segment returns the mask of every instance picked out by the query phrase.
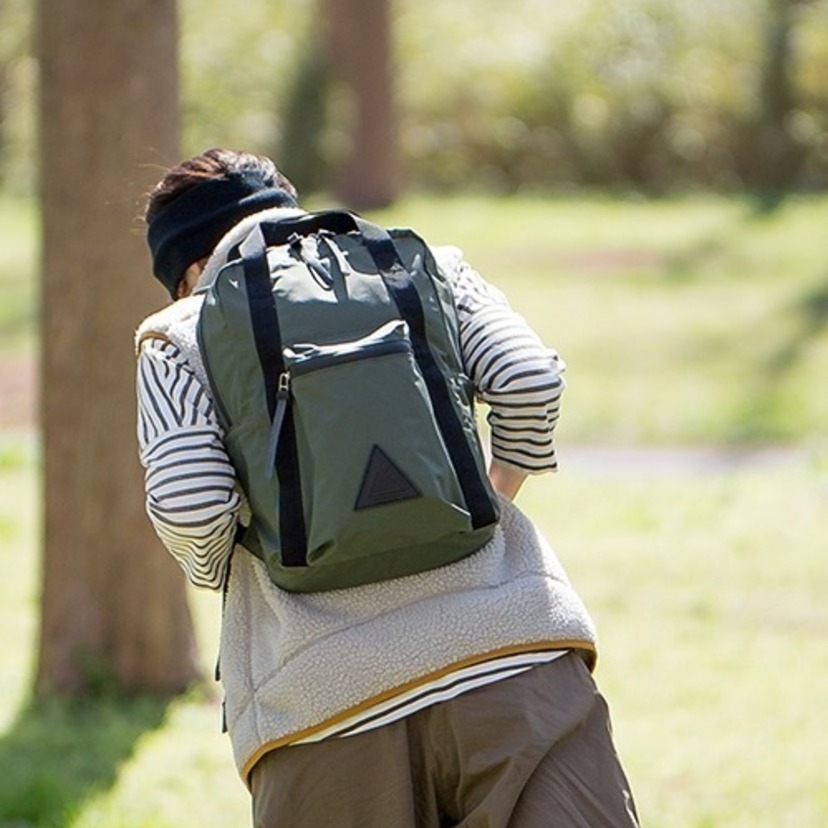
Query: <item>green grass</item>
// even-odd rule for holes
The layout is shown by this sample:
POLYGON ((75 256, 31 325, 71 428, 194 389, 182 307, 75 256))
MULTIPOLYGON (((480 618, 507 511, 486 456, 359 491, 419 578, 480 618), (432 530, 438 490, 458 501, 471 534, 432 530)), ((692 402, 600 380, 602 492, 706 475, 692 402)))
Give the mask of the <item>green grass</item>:
MULTIPOLYGON (((496 283, 569 362, 569 385, 559 438, 562 473, 528 482, 520 501, 552 542, 597 621, 601 642, 597 679, 612 707, 617 742, 648 828, 821 828, 828 823, 828 747, 821 713, 828 693, 826 538, 828 534, 828 446, 823 435, 827 400, 822 390, 828 345, 828 261, 820 241, 828 214, 828 199, 794 199, 771 214, 758 214, 750 202, 702 198, 665 203, 595 199, 467 200, 412 199, 381 219, 416 225, 430 240, 462 245, 471 261, 496 283), (580 461, 579 445, 738 444, 770 440, 797 447, 790 463, 693 471, 670 456, 661 463, 597 471, 580 461)), ((248 824, 248 797, 235 773, 215 698, 204 689, 167 704, 145 698, 32 708, 27 702, 36 632, 39 457, 36 437, 16 432, 0 440, 0 828, 214 828, 248 824)), ((33 347, 32 213, 0 204, 0 221, 15 228, 7 252, 0 252, 0 288, 16 333, 0 328, 0 357, 33 347)), ((214 658, 219 607, 216 595, 193 594, 206 671, 214 658)))
MULTIPOLYGON (((213 826, 244 825, 248 815, 247 795, 233 767, 229 744, 220 732, 220 716, 213 687, 194 691, 190 696, 167 703, 150 697, 124 701, 113 697, 81 703, 52 703, 44 707, 31 707, 28 698, 36 640, 37 565, 38 529, 38 453, 35 438, 16 435, 0 439, 0 628, 3 632, 3 645, 0 649, 0 828, 170 828, 184 825, 213 826)), ((191 595, 199 624, 204 672, 209 675, 217 644, 219 598, 211 593, 191 595)))
MULTIPOLYGON (((773 469, 687 475, 670 468, 648 475, 630 468, 627 474, 604 475, 576 469, 528 483, 520 501, 550 539, 595 618, 602 641, 596 679, 612 705, 618 747, 633 783, 648 828, 822 828, 828 819, 828 744, 821 726, 828 689, 828 654, 823 641, 828 624, 828 570, 824 558, 828 524, 826 467, 815 462, 773 469)), ((165 704, 147 699, 29 708, 25 700, 34 634, 36 555, 36 452, 25 451, 0 471, 0 520, 3 554, 0 558, 0 622, 5 636, 0 658, 0 825, 4 828, 171 828, 187 824, 211 828, 246 824, 247 796, 232 767, 229 744, 219 733, 218 703, 203 692, 165 704)), ((207 594, 195 598, 206 667, 214 654, 219 599, 207 594)))
POLYGON ((595 617, 602 640, 597 677, 613 708, 618 746, 635 786, 647 827, 656 828, 822 826, 828 819, 828 746, 822 726, 824 699, 828 697, 828 653, 823 642, 828 618, 825 540, 828 535, 828 477, 824 466, 796 469, 732 472, 685 479, 670 474, 605 478, 564 474, 550 483, 527 489, 522 505, 539 519, 595 617))
POLYGON ((569 440, 680 443, 719 442, 749 443, 808 439, 828 418, 828 395, 814 393, 828 359, 828 258, 824 253, 820 229, 828 219, 828 199, 792 199, 768 214, 752 202, 707 197, 667 202, 550 199, 413 201, 379 217, 385 221, 411 224, 434 243, 458 244, 481 273, 507 292, 514 307, 523 313, 549 344, 559 350, 569 365, 564 431, 569 440))
MULTIPOLYGON (((705 196, 662 202, 600 198, 413 198, 375 217, 383 222, 414 225, 432 243, 460 245, 474 266, 508 293, 512 303, 565 359, 569 366, 562 437, 575 442, 750 443, 810 440, 828 418, 828 395, 813 392, 822 381, 828 353, 828 263, 820 231, 828 221, 828 198, 792 198, 770 212, 754 202, 705 196)), ((0 253, 0 353, 33 347, 37 302, 34 268, 34 218, 30 205, 0 200, 0 226, 8 243, 0 253)))

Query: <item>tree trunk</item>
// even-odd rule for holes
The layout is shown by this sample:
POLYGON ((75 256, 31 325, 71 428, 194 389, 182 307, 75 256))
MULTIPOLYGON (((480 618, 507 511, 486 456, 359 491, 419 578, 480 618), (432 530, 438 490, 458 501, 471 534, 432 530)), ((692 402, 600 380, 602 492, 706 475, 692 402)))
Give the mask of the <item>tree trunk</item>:
POLYGON ((359 209, 381 208, 393 202, 399 187, 399 168, 392 51, 392 30, 390 0, 326 0, 325 15, 329 36, 330 58, 333 76, 345 85, 352 97, 353 121, 350 125, 350 148, 334 186, 337 197, 349 206, 359 209))
POLYGON ((163 303, 163 290, 152 283, 140 216, 142 196, 178 154, 177 18, 175 0, 109 0, 97 4, 74 0, 38 0, 37 31, 40 62, 40 163, 42 218, 42 423, 44 438, 45 538, 39 658, 35 685, 36 693, 80 694, 106 688, 132 692, 176 693, 199 677, 195 641, 181 572, 159 545, 144 513, 141 471, 136 458, 133 332, 140 318, 163 303))
POLYGON ((797 106, 793 80, 794 59, 793 31, 796 0, 770 0, 765 35, 765 54, 762 69, 760 88, 761 111, 755 132, 754 173, 752 183, 765 190, 780 191, 792 186, 804 153, 789 131, 788 119, 797 106))

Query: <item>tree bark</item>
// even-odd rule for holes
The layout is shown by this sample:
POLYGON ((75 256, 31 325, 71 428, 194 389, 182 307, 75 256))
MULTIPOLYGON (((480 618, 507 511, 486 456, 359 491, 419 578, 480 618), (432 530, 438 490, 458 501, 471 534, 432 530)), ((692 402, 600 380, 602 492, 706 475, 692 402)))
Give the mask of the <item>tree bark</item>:
POLYGON ((169 694, 181 691, 199 677, 195 640, 181 572, 157 541, 144 513, 141 471, 136 458, 133 332, 141 317, 163 303, 163 290, 152 283, 140 215, 142 198, 163 169, 179 160, 176 0, 108 0, 99 4, 73 0, 38 0, 36 24, 40 65, 40 158, 42 222, 41 417, 44 440, 45 531, 40 639, 35 687, 37 694, 79 694, 102 689, 169 694))
POLYGON ((326 0, 325 15, 329 36, 329 52, 333 77, 344 84, 351 94, 353 119, 350 125, 350 147, 334 185, 335 195, 346 204, 357 209, 372 209, 386 206, 393 202, 399 191, 399 160, 394 92, 393 44, 390 0, 326 0))

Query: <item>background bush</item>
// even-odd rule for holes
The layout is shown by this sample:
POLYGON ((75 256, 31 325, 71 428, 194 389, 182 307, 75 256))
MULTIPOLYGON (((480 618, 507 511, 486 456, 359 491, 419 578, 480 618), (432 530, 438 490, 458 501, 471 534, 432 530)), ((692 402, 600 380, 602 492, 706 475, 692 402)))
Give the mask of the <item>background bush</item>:
MULTIPOLYGON (((801 189, 823 188, 828 179, 828 0, 701 0, 684 4, 666 0, 518 0, 507 4, 494 0, 394 0, 402 148, 409 185, 444 190, 468 187, 509 190, 587 185, 662 192, 701 187, 725 191, 756 188, 781 175, 785 183, 801 189), (767 85, 774 45, 785 31, 790 34, 785 68, 789 87, 776 113, 768 111, 775 94, 767 85), (775 141, 785 151, 778 157, 763 151, 775 141), (770 118, 772 129, 767 135, 761 126, 770 118)), ((343 143, 339 115, 344 100, 327 83, 318 61, 324 34, 316 4, 297 0, 245 0, 243 13, 229 0, 181 0, 184 152, 189 154, 219 143, 276 153, 289 173, 294 165, 316 187, 314 168, 327 169, 343 143)), ((34 182, 33 97, 37 74, 28 36, 33 0, 4 0, 0 5, 0 179, 7 190, 31 191, 34 182)))

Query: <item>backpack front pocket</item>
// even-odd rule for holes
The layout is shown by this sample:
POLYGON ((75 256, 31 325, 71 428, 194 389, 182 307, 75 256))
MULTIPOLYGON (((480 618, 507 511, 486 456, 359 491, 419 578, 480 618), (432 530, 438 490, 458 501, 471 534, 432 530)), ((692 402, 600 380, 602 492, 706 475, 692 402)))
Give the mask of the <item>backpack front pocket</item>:
POLYGON ((308 565, 370 557, 386 551, 426 545, 438 538, 468 530, 468 515, 455 473, 434 415, 426 387, 416 363, 405 323, 395 320, 357 341, 321 346, 305 344, 285 348, 285 362, 290 378, 290 394, 296 434, 308 540, 308 565))

